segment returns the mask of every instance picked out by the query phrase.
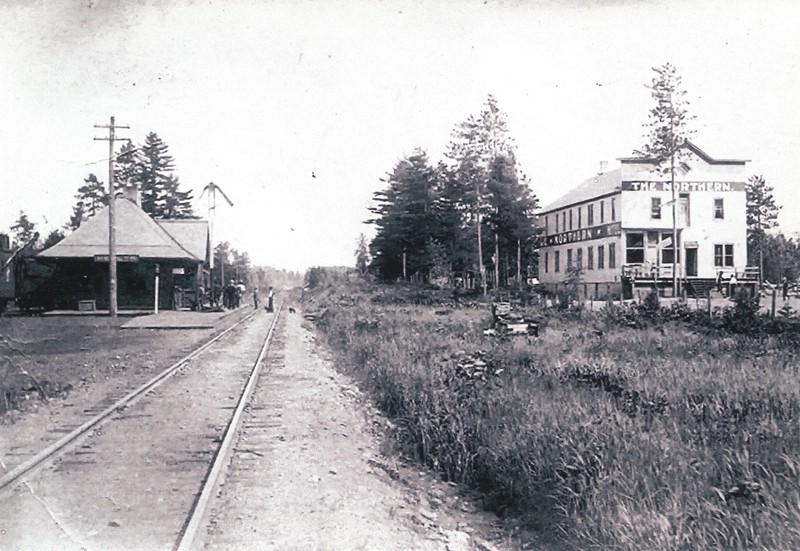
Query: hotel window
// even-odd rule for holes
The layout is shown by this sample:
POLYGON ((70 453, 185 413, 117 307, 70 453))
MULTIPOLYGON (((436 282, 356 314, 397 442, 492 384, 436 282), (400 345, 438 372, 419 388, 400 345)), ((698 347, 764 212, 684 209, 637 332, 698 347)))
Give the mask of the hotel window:
POLYGON ((545 214, 544 221, 545 234, 548 234, 549 232, 549 216, 545 214))
POLYGON ((589 270, 593 270, 594 268, 594 248, 590 246, 591 247, 587 247, 587 269, 589 270))
POLYGON ((560 251, 554 251, 554 272, 560 272, 560 251))
POLYGON ((549 273, 549 253, 547 252, 545 252, 544 261, 544 265, 545 273, 549 273))
POLYGON ((714 198, 714 220, 720 220, 724 219, 724 203, 722 198, 714 198))
POLYGON ((577 209, 578 217, 578 229, 582 228, 582 207, 578 207, 577 209))
POLYGON ((573 228, 573 210, 571 209, 569 209, 569 230, 571 231, 573 228))
POLYGON ((626 263, 633 264, 640 264, 644 262, 644 233, 628 233, 626 236, 626 263))
POLYGON ((603 224, 604 222, 604 210, 605 212, 604 205, 604 201, 601 201, 600 204, 600 224, 603 224))
MULTIPOLYGON (((661 248, 661 261, 662 265, 667 264, 672 264, 675 251, 674 243, 672 241, 672 233, 665 232, 661 234, 661 240, 660 244, 661 248)), ((678 258, 676 262, 680 262, 680 253, 678 253, 678 258)))
POLYGON ((608 248, 609 248, 608 261, 608 265, 610 269, 616 268, 616 243, 609 243, 608 248))
POLYGON ((593 210, 594 205, 590 204, 591 205, 587 205, 587 226, 590 227, 594 225, 594 208, 593 210))
POLYGON ((611 197, 611 220, 614 221, 616 220, 616 209, 615 198, 611 197))
POLYGON ((566 211, 563 211, 562 214, 562 231, 567 231, 567 230, 566 215, 567 217, 566 211))
POLYGON ((604 258, 605 248, 603 245, 599 245, 597 249, 597 269, 600 270, 604 269, 604 263, 605 265, 604 258))
POLYGON ((661 197, 651 197, 651 219, 661 219, 661 197))
POLYGON ((579 270, 583 268, 583 249, 581 248, 580 247, 577 251, 576 263, 577 267, 579 270))
POLYGON ((734 248, 733 244, 714 244, 714 263, 715 267, 734 267, 734 248))
POLYGON ((572 266, 573 262, 573 250, 568 248, 567 253, 567 266, 568 268, 572 266))
POLYGON ((555 233, 557 234, 559 231, 559 218, 557 212, 554 217, 555 219, 555 233))

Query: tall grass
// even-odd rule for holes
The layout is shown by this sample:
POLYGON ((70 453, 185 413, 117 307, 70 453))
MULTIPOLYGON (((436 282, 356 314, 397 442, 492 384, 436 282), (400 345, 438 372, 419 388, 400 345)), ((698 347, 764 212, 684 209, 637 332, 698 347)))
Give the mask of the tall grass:
POLYGON ((398 437, 408 452, 449 479, 471 485, 485 493, 487 505, 501 513, 517 515, 534 528, 560 533, 566 546, 584 549, 800 549, 800 386, 796 348, 777 337, 761 334, 757 338, 715 330, 697 331, 675 321, 636 329, 611 321, 608 313, 585 313, 580 321, 541 313, 547 326, 539 339, 493 340, 481 335, 490 318, 488 307, 454 307, 441 292, 421 301, 418 290, 397 291, 349 282, 315 290, 305 297, 321 314, 316 322, 344 364, 395 421, 398 437))

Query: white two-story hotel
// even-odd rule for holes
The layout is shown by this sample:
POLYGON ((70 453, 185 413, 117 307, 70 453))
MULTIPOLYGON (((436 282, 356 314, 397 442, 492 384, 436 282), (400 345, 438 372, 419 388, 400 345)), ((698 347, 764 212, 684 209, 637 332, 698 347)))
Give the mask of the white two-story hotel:
POLYGON ((725 278, 735 273, 739 281, 749 281, 758 275, 747 269, 746 224, 745 160, 715 159, 687 141, 684 154, 675 172, 674 196, 677 204, 677 247, 672 241, 673 218, 672 213, 673 190, 669 175, 658 174, 655 159, 641 157, 621 158, 619 168, 593 176, 545 208, 538 217, 545 233, 539 253, 539 281, 552 290, 564 284, 569 266, 580 267, 579 290, 584 297, 631 296, 632 289, 644 286, 671 288, 673 275, 673 257, 677 248, 678 276, 691 289, 709 288, 721 272, 725 278))

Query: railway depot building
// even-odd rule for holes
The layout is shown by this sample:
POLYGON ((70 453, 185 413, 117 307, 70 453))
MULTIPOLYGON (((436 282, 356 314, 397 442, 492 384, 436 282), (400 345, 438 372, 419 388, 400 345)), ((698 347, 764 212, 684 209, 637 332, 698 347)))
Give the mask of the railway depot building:
MULTIPOLYGON (((205 220, 189 219, 152 219, 140 206, 138 190, 124 189, 124 195, 115 201, 115 211, 118 305, 120 309, 154 309, 157 299, 159 309, 196 308, 204 287, 208 288, 208 264, 210 252, 208 224, 205 220)), ((41 289, 51 307, 66 310, 75 310, 88 303, 90 309, 107 309, 109 302, 109 214, 106 206, 60 242, 37 254, 37 260, 54 268, 53 275, 41 289)))
POLYGON ((677 245, 672 242, 673 219, 672 212, 673 189, 669 174, 658 174, 656 159, 641 157, 620 158, 621 167, 591 177, 542 210, 538 219, 544 235, 539 254, 539 280, 550 292, 563 288, 571 274, 582 298, 632 297, 637 290, 657 288, 662 294, 673 286, 673 259, 676 255, 678 277, 687 293, 704 296, 720 276, 727 281, 734 274, 739 284, 752 285, 758 278, 757 270, 747 268, 746 221, 745 160, 714 159, 690 142, 686 142, 681 160, 675 170, 674 195, 677 207, 677 245), (580 269, 567 273, 570 266, 580 269))

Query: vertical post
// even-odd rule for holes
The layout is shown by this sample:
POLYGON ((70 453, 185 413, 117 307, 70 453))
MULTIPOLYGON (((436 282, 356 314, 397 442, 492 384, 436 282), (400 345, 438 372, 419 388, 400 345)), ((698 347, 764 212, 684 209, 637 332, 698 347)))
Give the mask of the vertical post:
POLYGON ((109 130, 109 138, 95 138, 95 140, 109 141, 109 165, 108 169, 109 175, 109 265, 109 315, 113 318, 117 316, 117 270, 116 247, 115 206, 116 193, 114 179, 114 154, 115 130, 118 128, 130 128, 127 126, 117 126, 115 123, 115 116, 110 116, 110 125, 95 125, 95 128, 103 128, 109 130))
POLYGON ((774 285, 773 290, 772 297, 771 314, 772 318, 774 318, 776 314, 776 307, 777 297, 778 287, 774 285))
POLYGON ((154 313, 157 314, 159 313, 159 289, 160 269, 160 265, 156 263, 155 268, 155 278, 154 309, 154 313))
POLYGON ((521 271, 521 240, 518 236, 517 243, 517 284, 518 290, 522 290, 521 271))
POLYGON ((117 316, 117 270, 116 247, 115 204, 116 196, 114 178, 114 150, 115 128, 115 118, 111 115, 109 129, 109 165, 108 170, 109 174, 108 178, 109 184, 109 315, 113 318, 117 316))
POLYGON ((405 250, 404 250, 402 254, 402 268, 403 280, 405 281, 407 278, 407 254, 405 250))

